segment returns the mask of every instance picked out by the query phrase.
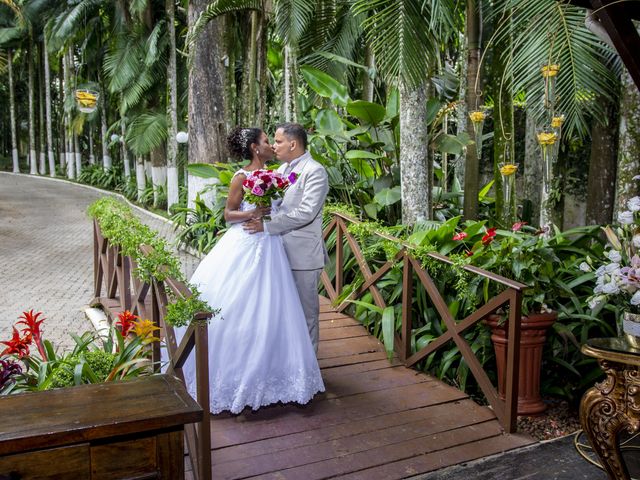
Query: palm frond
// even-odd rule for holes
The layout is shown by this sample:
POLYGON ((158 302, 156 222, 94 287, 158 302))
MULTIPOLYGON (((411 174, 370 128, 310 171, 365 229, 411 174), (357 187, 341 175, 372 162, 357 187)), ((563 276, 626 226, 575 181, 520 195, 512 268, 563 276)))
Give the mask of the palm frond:
POLYGON ((424 13, 422 2, 418 0, 355 0, 354 5, 355 14, 368 13, 368 17, 363 23, 367 38, 374 53, 379 70, 386 79, 393 83, 403 82, 409 85, 417 85, 423 82, 427 75, 432 60, 437 54, 438 43, 433 30, 429 28, 430 20, 424 13))
POLYGON ((164 144, 167 138, 167 120, 165 112, 148 112, 138 116, 129 124, 126 136, 126 141, 127 145, 135 155, 145 155, 164 144))
POLYGON ((20 24, 23 24, 24 22, 22 11, 18 3, 13 0, 0 0, 0 4, 3 4, 7 6, 12 10, 20 24))
POLYGON ((139 38, 130 35, 124 36, 118 37, 109 48, 104 60, 104 69, 109 81, 109 91, 112 93, 119 93, 136 80, 137 77, 142 73, 145 55, 143 45, 139 38))
POLYGON ((87 18, 93 18, 96 14, 99 7, 103 2, 103 0, 83 0, 69 10, 62 11, 53 21, 49 38, 49 46, 51 52, 57 51, 69 42, 68 41, 74 37, 79 27, 83 25, 87 18))
POLYGON ((312 0, 278 0, 275 4, 275 30, 277 35, 288 45, 297 45, 312 19, 315 9, 316 2, 312 0))
POLYGON ((584 25, 584 10, 552 0, 533 2, 522 0, 502 0, 501 7, 512 9, 510 28, 498 28, 495 37, 496 41, 514 32, 511 72, 514 79, 513 85, 514 91, 525 91, 527 95, 527 108, 541 126, 545 119, 545 110, 543 106, 544 82, 540 70, 543 63, 554 63, 560 65, 560 71, 555 80, 556 102, 555 111, 564 113, 566 118, 563 129, 569 136, 576 134, 583 137, 589 134, 588 116, 602 117, 601 104, 594 100, 599 96, 614 98, 617 83, 612 71, 608 68, 610 52, 584 25))
POLYGON ((4 51, 0 51, 0 74, 4 74, 7 67, 8 59, 7 55, 4 51))
POLYGON ((145 12, 149 0, 130 0, 128 5, 129 11, 133 16, 141 16, 145 12))
POLYGON ((145 65, 149 67, 156 63, 160 58, 161 55, 168 43, 168 39, 166 34, 165 21, 161 21, 156 24, 146 42, 146 50, 145 65))
POLYGON ((26 37, 28 33, 26 29, 21 27, 9 27, 7 28, 0 28, 0 46, 6 46, 21 40, 26 37))

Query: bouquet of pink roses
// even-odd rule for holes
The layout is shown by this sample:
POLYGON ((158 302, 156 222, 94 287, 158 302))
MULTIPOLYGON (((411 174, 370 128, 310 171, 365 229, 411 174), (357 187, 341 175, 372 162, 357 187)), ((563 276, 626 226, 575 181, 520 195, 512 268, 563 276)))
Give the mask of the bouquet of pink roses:
POLYGON ((273 199, 280 199, 288 187, 296 181, 297 175, 293 172, 287 176, 272 170, 261 169, 253 171, 249 174, 243 183, 244 196, 244 200, 257 206, 264 207, 270 206, 273 199))

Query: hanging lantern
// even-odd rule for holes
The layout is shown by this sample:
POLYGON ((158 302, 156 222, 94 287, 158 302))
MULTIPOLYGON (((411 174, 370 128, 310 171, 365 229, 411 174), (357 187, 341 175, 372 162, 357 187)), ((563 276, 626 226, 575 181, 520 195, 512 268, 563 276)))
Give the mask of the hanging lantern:
POLYGON ((85 113, 91 113, 95 111, 97 107, 97 103, 99 98, 99 94, 97 91, 86 89, 75 89, 75 97, 77 105, 79 111, 85 113))
POLYGON ((476 148, 477 158, 481 160, 482 151, 483 126, 487 116, 487 111, 483 109, 484 110, 476 110, 469 112, 469 116, 473 126, 476 148))

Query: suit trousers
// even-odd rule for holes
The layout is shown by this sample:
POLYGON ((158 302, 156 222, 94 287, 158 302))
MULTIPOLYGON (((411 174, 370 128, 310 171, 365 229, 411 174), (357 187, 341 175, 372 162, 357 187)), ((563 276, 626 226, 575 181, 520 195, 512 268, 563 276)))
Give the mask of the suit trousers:
POLYGON ((318 283, 323 269, 317 269, 315 270, 292 270, 294 279, 302 305, 312 344, 316 353, 318 352, 319 338, 319 304, 318 283))

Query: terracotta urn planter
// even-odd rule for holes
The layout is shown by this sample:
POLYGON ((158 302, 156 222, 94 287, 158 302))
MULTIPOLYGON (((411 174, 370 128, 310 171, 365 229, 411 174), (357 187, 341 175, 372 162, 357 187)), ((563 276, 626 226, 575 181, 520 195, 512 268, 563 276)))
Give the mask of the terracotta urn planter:
MULTIPOLYGON (((521 330, 518 400, 518 415, 535 415, 543 413, 546 408, 540 394, 540 378, 543 348, 546 340, 546 331, 557 319, 557 311, 548 313, 537 313, 522 317, 521 330)), ((500 315, 489 315, 484 322, 492 329, 491 339, 493 343, 496 357, 498 378, 498 391, 500 398, 505 399, 506 387, 505 382, 507 359, 507 323, 500 315)))

